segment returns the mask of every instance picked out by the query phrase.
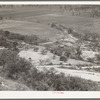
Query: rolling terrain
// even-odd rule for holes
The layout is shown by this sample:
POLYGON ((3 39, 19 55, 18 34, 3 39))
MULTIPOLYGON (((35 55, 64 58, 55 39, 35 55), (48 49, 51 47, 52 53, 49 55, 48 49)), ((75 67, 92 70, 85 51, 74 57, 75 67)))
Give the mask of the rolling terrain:
POLYGON ((2 73, 0 74, 1 90, 12 90, 16 91, 25 90, 38 90, 79 90, 92 90, 94 89, 93 84, 96 83, 98 87, 95 90, 100 90, 100 62, 100 30, 99 25, 100 27, 100 21, 99 14, 95 14, 94 16, 90 16, 95 10, 95 6, 93 7, 93 11, 89 10, 92 9, 87 7, 77 6, 70 7, 64 6, 26 6, 10 6, 0 7, 0 64, 0 70, 2 73), (75 87, 70 85, 70 81, 72 85, 74 80, 76 85, 79 85, 75 87), (65 85, 69 82, 68 87, 65 85), (52 72, 55 70, 56 74, 52 72), (77 83, 81 81, 83 83, 77 83), (88 87, 83 86, 84 84, 88 87), (58 79, 56 83, 56 78, 58 79), (11 84, 12 82, 12 88, 11 84))
POLYGON ((83 34, 84 31, 97 32, 99 35, 99 20, 97 17, 96 19, 85 16, 72 16, 72 12, 70 11, 63 12, 57 8, 56 7, 54 11, 53 8, 47 7, 47 9, 44 5, 44 7, 25 7, 14 7, 13 9, 9 8, 5 9, 1 8, 0 13, 0 14, 3 18, 4 19, 0 21, 0 26, 2 29, 10 31, 15 33, 26 34, 30 35, 35 34, 45 38, 49 37, 50 39, 54 37, 58 37, 56 36, 58 33, 58 36, 60 32, 58 32, 58 30, 50 28, 52 23, 57 23, 63 25, 68 28, 73 28, 75 31, 81 33, 79 34, 83 34), (42 36, 41 34, 42 32, 42 36))

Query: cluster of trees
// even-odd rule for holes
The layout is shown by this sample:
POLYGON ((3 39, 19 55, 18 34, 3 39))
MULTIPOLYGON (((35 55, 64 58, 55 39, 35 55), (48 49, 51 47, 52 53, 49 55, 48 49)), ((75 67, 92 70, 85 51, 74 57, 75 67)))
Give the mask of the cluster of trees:
POLYGON ((66 62, 69 58, 76 59, 83 60, 81 56, 82 54, 82 49, 83 41, 79 40, 77 40, 77 43, 76 41, 74 46, 68 46, 59 44, 59 43, 55 45, 53 45, 49 47, 51 49, 49 49, 51 53, 54 53, 52 54, 56 55, 60 56, 60 61, 65 61, 66 62))
POLYGON ((4 37, 4 38, 12 40, 17 40, 15 41, 19 40, 17 41, 22 41, 32 44, 30 43, 34 44, 38 44, 40 42, 44 42, 48 40, 44 39, 40 39, 37 35, 29 35, 31 36, 27 35, 25 35, 14 33, 10 33, 12 32, 0 30, 0 36, 4 37))
POLYGON ((83 40, 94 42, 98 41, 100 39, 100 35, 99 34, 94 32, 84 31, 83 37, 82 35, 83 40))
POLYGON ((38 43, 44 42, 48 41, 45 39, 41 39, 36 35, 30 35, 32 36, 18 34, 12 33, 8 31, 6 31, 0 30, 0 46, 2 46, 6 48, 12 49, 16 51, 18 51, 18 48, 17 48, 19 41, 25 42, 31 44, 38 45, 38 43))
POLYGON ((72 28, 68 28, 68 34, 71 34, 75 37, 79 39, 77 40, 81 42, 78 43, 81 44, 87 41, 87 42, 91 42, 87 45, 89 45, 89 49, 90 47, 94 52, 97 48, 98 52, 100 49, 100 35, 99 34, 94 32, 84 31, 83 34, 79 34, 79 33, 74 31, 72 28))
POLYGON ((14 51, 8 50, 2 50, 0 56, 0 61, 4 63, 1 63, 1 66, 4 66, 1 70, 0 76, 1 75, 4 77, 6 77, 14 81, 19 82, 26 85, 27 86, 33 90, 46 91, 68 91, 66 90, 71 91, 80 91, 97 90, 99 88, 95 82, 90 81, 76 77, 67 76, 67 77, 62 73, 58 74, 56 70, 53 69, 53 68, 49 70, 45 69, 42 71, 37 70, 36 67, 26 60, 22 58, 19 57, 14 51))
POLYGON ((48 51, 49 50, 43 49, 42 48, 41 53, 42 55, 46 55, 48 51))
POLYGON ((71 54, 71 48, 63 46, 63 47, 59 45, 53 47, 52 46, 50 50, 52 54, 53 53, 55 55, 56 55, 60 56, 60 60, 63 61, 65 61, 65 63, 70 56, 71 54))
POLYGON ((86 40, 84 41, 98 42, 100 39, 100 35, 99 34, 94 32, 84 31, 83 34, 77 33, 79 32, 74 31, 74 29, 70 27, 68 28, 65 26, 60 24, 54 23, 52 23, 51 26, 52 27, 57 29, 64 33, 64 38, 67 33, 73 35, 73 36, 78 38, 79 39, 86 40))
MULTIPOLYGON (((82 55, 82 51, 81 46, 84 46, 82 45, 86 44, 86 47, 92 50, 93 51, 100 51, 100 35, 99 34, 94 32, 84 31, 83 34, 79 33, 75 31, 73 30, 75 29, 68 27, 70 28, 66 28, 65 26, 59 24, 53 23, 52 22, 51 27, 53 27, 63 32, 64 34, 64 39, 65 37, 67 34, 67 33, 70 34, 75 37, 78 38, 78 39, 75 44, 75 46, 74 44, 75 48, 73 47, 72 47, 74 50, 74 55, 73 53, 72 55, 73 51, 71 50, 69 50, 67 49, 71 47, 64 48, 66 47, 63 48, 65 49, 61 48, 59 47, 61 46, 56 47, 58 46, 54 47, 51 47, 51 50, 50 51, 55 54, 61 57, 61 59, 59 60, 63 61, 67 61, 67 58, 70 56, 74 56, 72 58, 84 60, 81 56, 82 55), (66 32, 63 31, 66 30, 66 32), (65 54, 64 55, 64 56, 61 55, 65 54), (87 41, 87 44, 86 43, 87 41)), ((87 60, 91 61, 94 59, 89 59, 87 60)), ((58 44, 60 45, 59 42, 58 44)))
POLYGON ((96 53, 94 58, 88 58, 88 61, 92 63, 99 64, 100 64, 100 53, 97 54, 96 53))
POLYGON ((6 48, 11 49, 18 52, 18 47, 17 49, 18 43, 15 41, 13 41, 9 40, 2 36, 0 36, 0 46, 2 46, 6 48))
POLYGON ((36 35, 30 35, 32 36, 18 34, 16 33, 17 34, 13 33, 12 33, 8 31, 3 31, 3 34, 2 35, 8 39, 12 40, 16 40, 23 41, 29 43, 37 44, 39 41, 39 37, 36 35))
POLYGON ((100 12, 98 8, 96 9, 92 9, 90 15, 92 17, 100 17, 100 12))
POLYGON ((68 29, 67 27, 68 34, 70 34, 75 37, 79 39, 83 37, 83 34, 81 34, 75 31, 74 30, 73 28, 69 27, 68 29))
POLYGON ((78 6, 74 5, 76 6, 72 5, 63 5, 59 6, 60 13, 61 11, 62 13, 67 11, 72 13, 72 16, 83 16, 96 17, 100 17, 100 12, 99 9, 100 11, 100 6, 98 5, 99 6, 95 5, 97 6, 93 5, 87 5, 89 6, 85 5, 76 5, 78 6))
POLYGON ((6 49, 2 50, 0 50, 0 66, 2 66, 1 72, 1 76, 2 75, 9 78, 13 79, 17 79, 18 78, 20 74, 24 74, 28 73, 28 72, 31 68, 32 67, 31 63, 30 63, 26 60, 23 58, 21 58, 19 57, 17 52, 15 51, 10 50, 6 49))
POLYGON ((72 34, 74 37, 78 37, 77 38, 82 40, 85 41, 98 42, 99 42, 100 38, 100 35, 99 34, 94 32, 84 31, 82 35, 81 32, 79 35, 79 33, 74 31, 72 27, 71 29, 70 27, 66 30, 68 30, 68 34, 72 34))
POLYGON ((72 15, 85 16, 83 15, 90 17, 95 17, 93 18, 97 17, 100 17, 100 13, 99 9, 100 11, 100 6, 94 6, 96 5, 90 6, 85 6, 87 5, 83 6, 82 5, 80 6, 72 6, 72 10, 70 11, 72 11, 72 15))

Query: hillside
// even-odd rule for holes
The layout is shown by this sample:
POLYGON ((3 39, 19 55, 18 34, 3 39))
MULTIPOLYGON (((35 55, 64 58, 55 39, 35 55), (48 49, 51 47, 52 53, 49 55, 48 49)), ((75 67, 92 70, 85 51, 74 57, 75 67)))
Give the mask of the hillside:
POLYGON ((99 14, 99 6, 89 6, 67 5, 45 6, 47 5, 42 6, 36 5, 34 6, 30 5, 26 6, 24 5, 14 6, 8 5, 10 6, 0 6, 0 90, 3 91, 11 90, 12 91, 40 91, 100 91, 100 46, 99 19, 100 21, 99 14))
MULTIPOLYGON (((67 5, 65 10, 63 6, 62 7, 58 6, 39 6, 41 7, 36 6, 20 7, 22 6, 17 7, 13 7, 13 6, 11 7, 2 7, 0 11, 1 16, 0 16, 2 19, 0 22, 0 28, 14 33, 18 33, 27 35, 31 35, 35 34, 38 35, 42 38, 48 38, 48 36, 50 40, 55 40, 55 39, 60 33, 59 31, 51 27, 52 23, 57 23, 63 25, 68 28, 72 28, 77 32, 81 33, 79 34, 84 34, 85 31, 96 32, 99 34, 99 18, 95 17, 96 18, 87 16, 90 12, 91 13, 93 12, 90 10, 92 7, 88 8, 83 7, 83 8, 77 6, 73 7, 73 6, 67 8, 67 5), (79 14, 81 15, 73 15, 73 12, 76 13, 80 12, 80 10, 82 14, 87 14, 83 16, 83 15, 79 14), (68 10, 71 9, 73 10, 68 10), (76 7, 76 11, 75 9, 76 7), (85 9, 87 10, 84 10, 85 9)), ((93 6, 93 10, 97 9, 93 6)), ((98 5, 97 8, 99 8, 98 5)), ((95 16, 95 13, 94 14, 95 16)))
POLYGON ((0 77, 0 91, 31 91, 31 89, 30 89, 26 86, 23 84, 16 82, 12 81, 14 80, 9 80, 2 77, 0 77))

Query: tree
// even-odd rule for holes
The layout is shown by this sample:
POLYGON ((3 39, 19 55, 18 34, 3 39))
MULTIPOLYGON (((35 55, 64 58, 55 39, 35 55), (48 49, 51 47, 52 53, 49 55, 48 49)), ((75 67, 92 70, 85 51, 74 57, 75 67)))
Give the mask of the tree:
POLYGON ((0 55, 0 60, 2 67, 3 65, 2 73, 3 71, 2 75, 6 75, 4 76, 14 79, 22 78, 27 76, 27 74, 28 76, 30 72, 29 71, 31 70, 32 66, 32 64, 28 61, 23 58, 20 58, 17 53, 17 52, 10 50, 4 49, 6 50, 1 50, 0 55))
POLYGON ((37 46, 39 39, 37 35, 33 35, 29 36, 26 35, 24 39, 24 41, 31 44, 32 42, 32 44, 36 44, 37 46))
POLYGON ((68 34, 72 34, 73 33, 73 29, 72 28, 68 28, 68 34))
POLYGON ((92 9, 91 16, 92 17, 99 17, 100 15, 100 11, 99 13, 97 9, 92 9))
POLYGON ((8 47, 9 44, 7 42, 5 37, 4 36, 0 36, 0 46, 7 47, 8 47))
POLYGON ((47 54, 47 50, 46 49, 42 49, 41 52, 42 55, 46 55, 47 54))
POLYGON ((8 37, 10 33, 9 31, 5 31, 5 36, 8 37))
POLYGON ((88 41, 91 35, 90 32, 84 32, 82 39, 86 41, 88 41))
POLYGON ((4 68, 6 64, 14 62, 18 59, 17 52, 11 50, 3 49, 5 50, 1 50, 0 55, 0 61, 2 64, 3 68, 4 68))
POLYGON ((13 42, 13 50, 17 52, 19 52, 19 49, 17 48, 18 44, 17 42, 13 42))
POLYGON ((34 47, 34 51, 37 52, 38 52, 39 48, 38 47, 34 47))
POLYGON ((8 72, 7 75, 7 77, 15 79, 24 78, 26 76, 27 78, 27 75, 31 74, 29 72, 31 69, 32 68, 32 64, 23 58, 20 58, 18 59, 14 62, 9 63, 7 66, 4 71, 7 72, 8 72))
POLYGON ((60 56, 60 61, 62 61, 66 62, 68 58, 65 56, 60 56))
POLYGON ((4 17, 0 16, 0 20, 3 20, 3 18, 4 17))
POLYGON ((81 55, 82 53, 81 47, 83 42, 80 40, 79 39, 76 43, 76 57, 77 55, 78 59, 82 59, 81 55))

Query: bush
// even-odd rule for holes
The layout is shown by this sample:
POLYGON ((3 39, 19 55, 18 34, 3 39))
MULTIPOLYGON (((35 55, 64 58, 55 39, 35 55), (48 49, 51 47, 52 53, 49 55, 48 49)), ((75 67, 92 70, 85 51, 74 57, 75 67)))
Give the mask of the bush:
POLYGON ((16 53, 8 50, 4 51, 2 52, 4 52, 2 56, 2 60, 3 59, 5 63, 4 64, 5 66, 2 72, 2 76, 4 76, 15 81, 17 81, 23 84, 24 84, 33 90, 44 91, 82 91, 97 90, 97 88, 99 89, 98 85, 94 82, 88 80, 82 79, 77 77, 65 76, 66 75, 62 73, 58 73, 54 68, 52 68, 48 70, 45 68, 44 70, 40 71, 29 62, 26 60, 22 58, 19 58, 16 53))
POLYGON ((42 49, 41 52, 42 55, 46 55, 47 54, 47 50, 46 49, 42 49))
POLYGON ((63 65, 63 63, 61 61, 59 65, 63 65))
POLYGON ((0 53, 1 53, 0 56, 1 65, 3 66, 2 73, 3 76, 8 77, 14 79, 19 79, 17 78, 24 76, 22 75, 27 75, 32 66, 31 63, 30 63, 26 60, 22 58, 19 58, 18 54, 17 56, 17 52, 5 49, 6 50, 2 50, 0 53))
POLYGON ((17 57, 17 52, 11 50, 3 49, 5 50, 1 50, 0 53, 0 62, 2 62, 2 64, 5 68, 5 65, 13 62, 17 61, 18 55, 17 57))
POLYGON ((31 77, 30 77, 28 81, 26 79, 27 83, 27 86, 29 86, 36 90, 43 91, 48 91, 46 90, 51 91, 49 90, 56 91, 85 91, 92 90, 90 91, 95 90, 97 90, 97 84, 96 86, 95 82, 90 81, 76 77, 67 76, 67 77, 62 73, 58 74, 54 69, 49 70, 45 69, 45 70, 40 72, 37 70, 32 71, 31 77))
POLYGON ((34 51, 37 52, 38 52, 39 48, 38 47, 34 47, 34 51))
POLYGON ((38 43, 45 40, 44 38, 44 40, 39 38, 37 35, 30 35, 32 36, 18 34, 16 33, 17 34, 13 33, 10 33, 12 32, 0 30, 0 35, 8 40, 11 40, 16 41, 14 40, 20 41, 24 41, 24 42, 36 45, 38 45, 38 43))
POLYGON ((87 58, 87 59, 89 62, 94 63, 95 59, 93 58, 87 58))
POLYGON ((29 62, 22 58, 19 58, 17 61, 10 63, 9 62, 3 72, 4 73, 7 75, 5 76, 15 80, 19 80, 17 79, 24 77, 22 76, 27 76, 29 72, 30 71, 32 66, 29 62))
POLYGON ((96 60, 99 65, 100 63, 100 61, 99 63, 100 59, 100 54, 96 54, 96 60))
POLYGON ((99 67, 97 68, 93 68, 94 71, 99 72, 100 72, 100 68, 99 67))
POLYGON ((68 58, 65 56, 61 56, 60 59, 60 61, 62 61, 66 62, 68 58))
POLYGON ((68 34, 72 34, 73 33, 73 29, 72 28, 68 28, 68 34))

